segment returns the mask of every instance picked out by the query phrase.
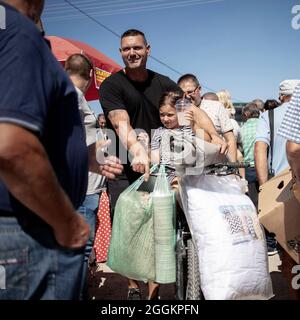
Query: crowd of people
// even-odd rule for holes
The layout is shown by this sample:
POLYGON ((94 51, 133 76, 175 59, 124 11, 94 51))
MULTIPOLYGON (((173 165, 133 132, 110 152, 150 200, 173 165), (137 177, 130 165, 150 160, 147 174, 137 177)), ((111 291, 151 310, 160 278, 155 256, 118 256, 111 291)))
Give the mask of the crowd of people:
MULTIPOLYGON (((107 78, 101 85, 99 90, 100 102, 104 113, 97 117, 84 98, 93 77, 93 63, 83 54, 74 54, 68 58, 63 69, 55 59, 47 42, 36 25, 39 21, 45 1, 0 0, 6 10, 7 29, 0 31, 0 54, 2 65, 0 73, 0 263, 6 269, 6 290, 0 290, 0 299, 88 299, 87 281, 88 263, 95 240, 96 220, 101 194, 110 191, 112 212, 119 193, 143 174, 148 181, 151 163, 162 163, 171 168, 169 175, 170 184, 175 188, 180 182, 170 155, 170 134, 196 136, 219 147, 219 153, 231 162, 244 161, 249 163, 250 167, 240 173, 248 182, 248 194, 257 208, 259 187, 273 176, 290 166, 296 178, 296 184, 300 184, 299 154, 300 150, 300 80, 284 80, 279 85, 279 102, 270 99, 265 102, 255 99, 244 106, 242 110, 244 124, 240 126, 234 118, 235 110, 228 90, 203 93, 199 79, 194 74, 185 74, 175 82, 163 75, 147 69, 147 61, 151 49, 143 32, 132 28, 121 35, 120 53, 125 65, 123 69, 107 78), (184 98, 189 101, 190 107, 186 115, 189 125, 179 125, 176 110, 176 102, 184 98), (109 155, 110 132, 115 132, 117 139, 116 154, 109 155), (18 82, 14 81, 15 73, 20 70, 18 82)), ((128 300, 141 299, 139 284, 135 279, 128 279, 128 300)), ((266 232, 269 255, 277 252, 276 235, 266 232)), ((157 299, 159 284, 149 280, 148 299, 157 299)))

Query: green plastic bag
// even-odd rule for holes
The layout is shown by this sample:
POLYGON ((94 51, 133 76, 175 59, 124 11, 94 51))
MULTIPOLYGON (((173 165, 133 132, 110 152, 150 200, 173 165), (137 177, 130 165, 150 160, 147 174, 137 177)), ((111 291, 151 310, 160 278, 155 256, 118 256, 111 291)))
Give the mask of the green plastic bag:
MULTIPOLYGON (((112 233, 108 255, 107 265, 114 271, 129 278, 144 281, 151 280, 155 280, 155 262, 153 220, 153 203, 150 194, 154 188, 153 179, 149 179, 149 182, 144 182, 144 175, 122 192, 117 201, 114 215, 112 233)), ((157 169, 157 166, 152 166, 150 173, 157 169)))
MULTIPOLYGON (((145 183, 143 175, 131 185, 120 195, 116 204, 110 245, 108 253, 107 265, 114 271, 122 275, 132 279, 145 281, 152 280, 161 283, 171 283, 176 281, 175 265, 175 222, 174 217, 175 199, 173 191, 170 190, 165 171, 165 167, 161 165, 157 177, 150 176, 149 180, 145 183)), ((152 173, 157 170, 157 164, 151 168, 150 172, 152 173)))

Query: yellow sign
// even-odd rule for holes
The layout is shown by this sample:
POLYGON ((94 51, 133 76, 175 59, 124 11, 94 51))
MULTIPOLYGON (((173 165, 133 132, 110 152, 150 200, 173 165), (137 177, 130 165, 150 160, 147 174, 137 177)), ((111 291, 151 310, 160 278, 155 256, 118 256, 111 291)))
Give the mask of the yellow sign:
POLYGON ((95 85, 98 90, 101 84, 105 79, 111 75, 111 73, 96 67, 95 70, 95 85))

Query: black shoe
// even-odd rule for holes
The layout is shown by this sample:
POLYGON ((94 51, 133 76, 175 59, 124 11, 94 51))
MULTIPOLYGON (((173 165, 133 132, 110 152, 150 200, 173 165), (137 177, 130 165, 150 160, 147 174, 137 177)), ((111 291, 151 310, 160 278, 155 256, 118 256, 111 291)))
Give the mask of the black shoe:
POLYGON ((277 246, 277 242, 275 237, 274 234, 270 233, 266 234, 266 242, 267 246, 268 256, 272 256, 278 253, 277 246))
POLYGON ((267 243, 267 246, 268 256, 272 256, 278 253, 278 251, 276 245, 275 246, 273 245, 268 245, 267 243))
POLYGON ((136 288, 130 288, 129 287, 128 292, 127 300, 141 300, 141 294, 140 289, 136 288))
POLYGON ((278 253, 277 246, 277 241, 274 239, 271 240, 271 242, 268 238, 267 241, 267 246, 268 256, 272 256, 278 253))

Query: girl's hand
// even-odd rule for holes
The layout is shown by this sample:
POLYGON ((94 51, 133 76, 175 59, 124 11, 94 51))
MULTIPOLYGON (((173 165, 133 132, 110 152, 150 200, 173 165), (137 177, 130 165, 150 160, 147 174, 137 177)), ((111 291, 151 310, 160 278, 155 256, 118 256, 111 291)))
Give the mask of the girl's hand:
POLYGON ((191 103, 190 107, 185 112, 185 118, 191 122, 192 124, 195 120, 193 119, 195 119, 198 112, 199 112, 199 108, 195 106, 195 105, 191 103))

